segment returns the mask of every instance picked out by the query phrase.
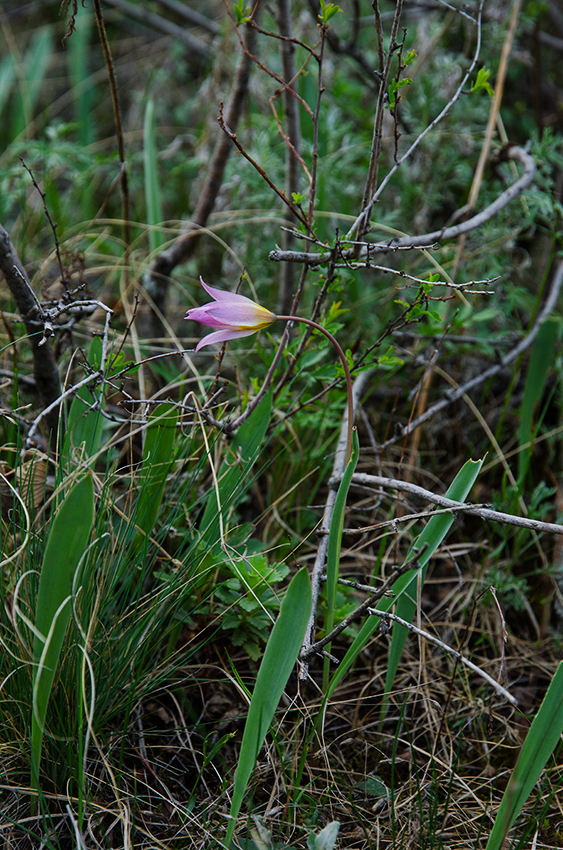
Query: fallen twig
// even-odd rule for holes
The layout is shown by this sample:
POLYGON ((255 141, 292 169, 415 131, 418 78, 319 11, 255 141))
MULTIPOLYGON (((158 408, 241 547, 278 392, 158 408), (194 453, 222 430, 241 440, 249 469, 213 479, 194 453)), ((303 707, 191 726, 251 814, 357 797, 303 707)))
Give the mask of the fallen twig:
POLYGON ((519 701, 514 697, 491 676, 460 653, 429 633, 417 627, 394 614, 376 609, 370 609, 369 613, 375 616, 380 616, 383 622, 390 620, 399 624, 437 646, 445 652, 450 654, 466 666, 483 678, 502 696, 509 701, 512 705, 517 706, 519 701))

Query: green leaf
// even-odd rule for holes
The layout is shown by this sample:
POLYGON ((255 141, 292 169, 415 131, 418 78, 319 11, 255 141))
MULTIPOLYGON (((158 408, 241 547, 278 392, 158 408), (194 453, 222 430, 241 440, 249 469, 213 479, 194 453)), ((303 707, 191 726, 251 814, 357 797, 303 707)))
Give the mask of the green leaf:
MULTIPOLYGON (((269 391, 238 430, 230 445, 229 457, 221 466, 218 477, 219 501, 225 527, 228 516, 249 485, 250 481, 250 472, 259 453, 269 424, 272 407, 272 393, 269 391)), ((211 488, 200 526, 203 542, 207 549, 216 548, 220 543, 219 509, 216 490, 211 488)))
MULTIPOLYGON (((380 618, 372 616, 366 620, 333 676, 326 697, 331 696, 379 625, 380 618)), ((418 560, 421 567, 425 566, 446 535, 454 519, 452 515, 440 515, 432 518, 407 555, 407 560, 413 553, 414 546, 420 548, 425 542, 429 544, 418 560)), ((475 461, 469 460, 459 472, 447 493, 449 498, 464 499, 469 491, 484 461, 475 461)), ((377 603, 380 610, 389 610, 401 597, 403 593, 412 592, 412 586, 416 581, 418 569, 413 569, 398 578, 391 588, 393 596, 384 598, 377 603)), ((395 636, 395 624, 393 631, 395 636)))
POLYGON ((390 82, 388 95, 389 101, 385 108, 393 110, 396 106, 399 99, 397 96, 398 91, 405 86, 409 85, 414 81, 410 78, 404 78, 399 80, 394 79, 390 82))
POLYGON ((326 0, 320 0, 321 13, 318 17, 321 22, 323 26, 326 26, 331 18, 335 16, 339 12, 343 11, 340 7, 335 4, 331 3, 326 3, 326 0))
POLYGON ((326 825, 319 833, 310 832, 307 841, 308 850, 333 850, 338 835, 340 824, 338 821, 334 821, 326 825))
POLYGON ((541 423, 541 418, 538 413, 538 408, 545 390, 548 375, 555 358, 555 351, 561 321, 555 317, 551 317, 542 324, 535 340, 528 368, 521 411, 520 432, 520 446, 532 441, 532 446, 519 452, 518 462, 518 481, 521 486, 527 472, 533 450, 534 437, 541 423))
POLYGON ((143 152, 145 192, 147 215, 147 222, 150 227, 149 234, 149 245, 151 253, 157 252, 164 242, 164 234, 156 228, 162 223, 163 218, 157 155, 155 117, 155 106, 153 98, 148 98, 145 109, 144 126, 144 148, 143 152))
MULTIPOLYGON (((356 428, 353 432, 353 441, 352 452, 347 464, 337 493, 330 525, 327 552, 326 583, 327 612, 325 624, 325 633, 328 634, 334 627, 336 603, 336 597, 341 545, 347 497, 352 477, 356 467, 359 455, 359 440, 356 428)), ((325 694, 328 688, 330 671, 330 658, 325 655, 323 670, 323 690, 325 694)), ((332 644, 327 644, 326 651, 330 653, 332 644)))
POLYGON ((235 779, 230 812, 230 819, 224 844, 229 848, 235 829, 236 821, 250 776, 301 647, 311 612, 311 587, 306 569, 302 569, 293 577, 281 606, 279 615, 270 635, 256 679, 243 735, 235 779))
POLYGON ((563 661, 559 666, 552 680, 538 712, 529 730, 504 793, 499 810, 486 846, 486 850, 501 850, 506 836, 529 796, 548 760, 559 743, 563 728, 563 661))
POLYGON ((142 548, 154 528, 161 506, 167 478, 174 461, 178 412, 171 403, 164 403, 157 406, 150 417, 145 439, 142 468, 139 480, 139 493, 135 521, 140 530, 132 544, 131 555, 136 555, 142 548))
POLYGON ((250 21, 251 17, 251 8, 244 8, 244 0, 239 0, 239 2, 234 4, 234 8, 236 24, 237 26, 246 23, 250 21))
MULTIPOLYGON (((79 453, 79 462, 82 464, 97 453, 99 449, 103 428, 103 418, 99 409, 91 409, 94 399, 89 387, 85 386, 78 390, 71 404, 68 416, 66 432, 61 454, 60 472, 62 476, 67 476, 77 463, 76 453, 79 453)), ((93 369, 98 369, 101 363, 102 351, 102 343, 100 337, 96 337, 92 340, 88 353, 88 362, 93 369)), ((102 396, 99 404, 104 404, 102 396)))
POLYGON ((488 93, 490 97, 494 97, 494 91, 488 81, 491 71, 484 68, 479 69, 476 81, 470 90, 470 93, 475 93, 484 90, 488 93))
POLYGON ((33 652, 34 666, 31 748, 32 758, 32 786, 39 789, 39 770, 47 707, 70 615, 73 581, 75 588, 79 578, 77 571, 87 547, 93 524, 94 512, 94 498, 92 478, 89 473, 74 485, 56 510, 51 526, 42 564, 38 591, 33 652))
MULTIPOLYGON (((455 520, 454 514, 440 514, 431 518, 422 532, 414 542, 407 553, 406 561, 415 556, 417 548, 422 553, 419 559, 420 569, 410 571, 405 575, 410 576, 400 596, 396 598, 396 615, 411 623, 416 610, 416 590, 418 581, 424 583, 428 562, 449 531, 455 520)), ((385 716, 389 696, 408 634, 408 628, 394 624, 388 659, 384 696, 381 711, 381 718, 385 716)), ((468 460, 464 465, 446 492, 446 497, 461 502, 465 501, 480 471, 483 461, 468 460)))

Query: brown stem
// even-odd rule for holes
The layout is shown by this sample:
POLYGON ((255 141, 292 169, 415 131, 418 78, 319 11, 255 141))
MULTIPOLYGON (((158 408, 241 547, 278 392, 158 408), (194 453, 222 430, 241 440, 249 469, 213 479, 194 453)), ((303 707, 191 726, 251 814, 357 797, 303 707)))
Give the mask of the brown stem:
POLYGON ((128 286, 129 258, 131 239, 130 206, 126 159, 117 86, 111 50, 105 27, 100 0, 94 0, 94 7, 97 25, 104 54, 109 81, 116 129, 116 137, 121 170, 120 176, 122 195, 123 223, 123 229, 125 250, 124 263, 125 285, 128 286))
MULTIPOLYGON (((385 67, 381 67, 380 85, 375 117, 371 154, 366 183, 361 209, 362 213, 372 206, 371 201, 377 184, 378 170, 382 141, 382 128, 384 115, 385 97, 387 90, 387 82, 390 72, 392 60, 397 46, 396 42, 402 9, 402 0, 397 0, 385 67)), ((363 218, 362 228, 358 230, 358 239, 362 239, 368 227, 369 219, 369 214, 363 218)), ((382 52, 380 47, 380 58, 382 52)))

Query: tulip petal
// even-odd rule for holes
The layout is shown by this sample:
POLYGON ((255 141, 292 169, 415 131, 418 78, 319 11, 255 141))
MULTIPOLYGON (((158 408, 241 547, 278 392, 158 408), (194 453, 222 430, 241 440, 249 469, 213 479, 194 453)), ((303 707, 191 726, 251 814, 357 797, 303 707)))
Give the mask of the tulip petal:
POLYGON ((255 303, 250 299, 245 296, 211 287, 204 282, 202 277, 200 275, 200 280, 201 284, 208 294, 217 301, 236 303, 242 301, 244 302, 255 303))
POLYGON ((214 302, 189 310, 186 317, 211 327, 228 329, 230 328, 241 329, 253 328, 257 330, 272 323, 276 316, 266 309, 248 299, 246 303, 227 303, 226 301, 214 302))
POLYGON ((208 327, 217 329, 215 333, 209 334, 198 343, 196 351, 207 345, 241 337, 246 337, 276 321, 276 315, 247 297, 233 293, 223 291, 207 285, 200 276, 201 284, 214 301, 201 306, 189 309, 184 318, 196 321, 208 327))
POLYGON ((197 345, 195 351, 199 351, 202 347, 216 343, 221 343, 232 339, 244 337, 252 335, 255 331, 253 330, 247 330, 243 331, 239 330, 222 330, 207 335, 200 340, 197 345))

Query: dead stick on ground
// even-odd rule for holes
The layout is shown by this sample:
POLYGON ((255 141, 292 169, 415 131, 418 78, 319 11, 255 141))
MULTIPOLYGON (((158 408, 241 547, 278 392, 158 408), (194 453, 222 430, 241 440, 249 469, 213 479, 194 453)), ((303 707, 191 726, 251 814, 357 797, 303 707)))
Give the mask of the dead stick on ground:
POLYGON ((391 620, 399 624, 437 646, 445 652, 453 656, 470 669, 486 680, 494 689, 514 706, 518 705, 517 700, 491 676, 456 650, 441 641, 429 633, 417 627, 405 620, 391 613, 370 608, 369 613, 375 616, 381 617, 382 621, 391 620))

